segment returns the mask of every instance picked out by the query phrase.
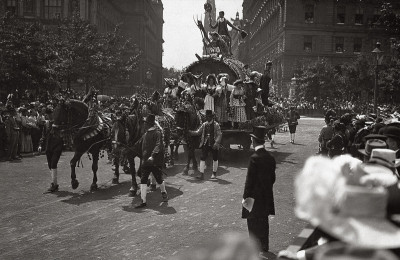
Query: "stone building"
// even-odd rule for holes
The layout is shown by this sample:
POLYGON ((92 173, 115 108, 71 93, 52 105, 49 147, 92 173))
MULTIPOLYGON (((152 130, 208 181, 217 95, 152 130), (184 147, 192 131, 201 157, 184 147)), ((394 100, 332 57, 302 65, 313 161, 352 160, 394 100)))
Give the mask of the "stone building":
POLYGON ((121 86, 111 86, 106 88, 106 94, 128 95, 133 93, 134 86, 138 86, 154 88, 161 88, 162 84, 162 79, 163 31, 163 4, 161 0, 68 0, 0 0, 0 16, 4 16, 5 12, 9 12, 28 21, 31 19, 38 19, 47 24, 56 23, 57 19, 71 17, 74 13, 78 13, 82 19, 87 20, 92 24, 96 26, 100 33, 105 33, 114 29, 116 25, 120 25, 123 33, 134 40, 142 52, 142 55, 139 67, 132 80, 121 86))
MULTIPOLYGON (((232 28, 230 31, 230 35, 232 40, 231 47, 232 53, 234 58, 239 59, 239 47, 242 43, 243 41, 239 31, 233 30, 232 28)), ((230 18, 233 25, 239 28, 243 28, 243 20, 239 18, 239 12, 237 12, 236 15, 235 19, 230 18)))
POLYGON ((243 19, 245 23, 245 28, 249 35, 241 46, 239 58, 253 69, 262 72, 265 60, 273 60, 272 84, 278 96, 287 96, 294 76, 294 68, 296 61, 304 59, 317 59, 323 57, 327 58, 334 64, 339 64, 349 61, 357 55, 363 53, 371 53, 377 41, 382 42, 382 51, 390 51, 390 37, 378 24, 380 6, 379 1, 364 0, 253 0, 243 0, 243 19))

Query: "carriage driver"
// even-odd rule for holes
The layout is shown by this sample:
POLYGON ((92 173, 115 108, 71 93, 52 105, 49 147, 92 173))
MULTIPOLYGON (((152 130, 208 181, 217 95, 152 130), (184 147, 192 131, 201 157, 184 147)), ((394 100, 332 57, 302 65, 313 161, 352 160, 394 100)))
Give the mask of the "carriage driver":
POLYGON ((213 171, 211 179, 216 179, 216 174, 218 166, 218 151, 222 137, 222 133, 219 125, 214 119, 213 112, 210 110, 206 110, 206 122, 203 123, 197 131, 189 131, 189 134, 194 136, 201 135, 200 147, 202 148, 202 154, 200 160, 200 174, 197 178, 201 180, 204 180, 205 162, 209 152, 212 152, 213 160, 213 171))

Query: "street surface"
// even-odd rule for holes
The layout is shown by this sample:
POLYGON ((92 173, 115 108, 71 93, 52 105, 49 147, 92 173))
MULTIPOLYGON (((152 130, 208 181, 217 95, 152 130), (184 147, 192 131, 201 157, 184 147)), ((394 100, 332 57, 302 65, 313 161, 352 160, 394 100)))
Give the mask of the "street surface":
MULTIPOLYGON (((112 173, 111 166, 105 157, 100 159, 98 175, 99 190, 93 193, 89 192, 92 179, 91 163, 87 155, 83 156, 83 167, 77 168, 77 175, 80 185, 77 190, 72 190, 70 183, 70 173, 69 160, 73 157, 71 152, 64 152, 59 163, 59 179, 60 191, 52 194, 42 194, 50 186, 51 178, 44 155, 24 158, 20 163, 1 162, 0 202, 0 259, 150 259, 167 259, 188 250, 196 249, 225 232, 232 231, 247 233, 246 221, 241 218, 241 201, 250 152, 237 152, 231 160, 220 162, 218 173, 218 181, 210 181, 211 165, 206 170, 206 180, 202 182, 196 181, 193 177, 181 175, 186 160, 181 148, 180 158, 175 166, 165 170, 168 175, 166 179, 169 202, 163 204, 159 188, 147 196, 147 209, 135 209, 134 205, 140 202, 140 197, 130 198, 128 192, 130 185, 130 176, 122 173, 119 185, 111 185, 112 173)), ((323 119, 301 118, 299 123, 295 144, 290 144, 289 132, 277 133, 275 149, 265 144, 277 160, 277 180, 274 186, 276 216, 270 217, 270 250, 275 254, 288 246, 306 224, 294 216, 293 179, 307 157, 318 151, 317 136, 323 124, 323 119)))

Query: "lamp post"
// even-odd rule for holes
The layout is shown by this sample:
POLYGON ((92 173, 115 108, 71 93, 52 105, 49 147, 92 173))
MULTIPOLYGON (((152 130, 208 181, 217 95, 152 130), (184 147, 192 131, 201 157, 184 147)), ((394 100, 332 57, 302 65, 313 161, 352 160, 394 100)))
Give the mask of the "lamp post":
POLYGON ((376 54, 376 62, 375 75, 374 94, 374 102, 373 100, 374 106, 374 112, 377 116, 377 97, 378 79, 378 67, 381 63, 382 61, 383 55, 380 55, 384 52, 380 50, 381 43, 377 41, 375 49, 371 52, 376 54))
POLYGON ((297 81, 297 78, 294 76, 291 80, 291 85, 289 94, 289 98, 292 99, 295 94, 295 89, 297 81))

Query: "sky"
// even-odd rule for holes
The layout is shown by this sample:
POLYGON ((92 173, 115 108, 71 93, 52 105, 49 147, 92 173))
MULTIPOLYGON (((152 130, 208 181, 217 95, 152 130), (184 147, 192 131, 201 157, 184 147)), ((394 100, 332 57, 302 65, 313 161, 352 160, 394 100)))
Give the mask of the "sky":
MULTIPOLYGON (((163 0, 164 12, 164 19, 163 36, 164 42, 163 46, 164 50, 163 61, 163 67, 181 69, 187 66, 196 60, 195 53, 202 55, 202 42, 200 30, 198 29, 193 20, 193 17, 199 17, 202 15, 204 21, 204 5, 207 0, 163 0)), ((236 16, 236 12, 239 11, 239 17, 242 18, 242 6, 243 0, 215 0, 217 15, 219 11, 224 11, 226 19, 235 18, 236 16)))

